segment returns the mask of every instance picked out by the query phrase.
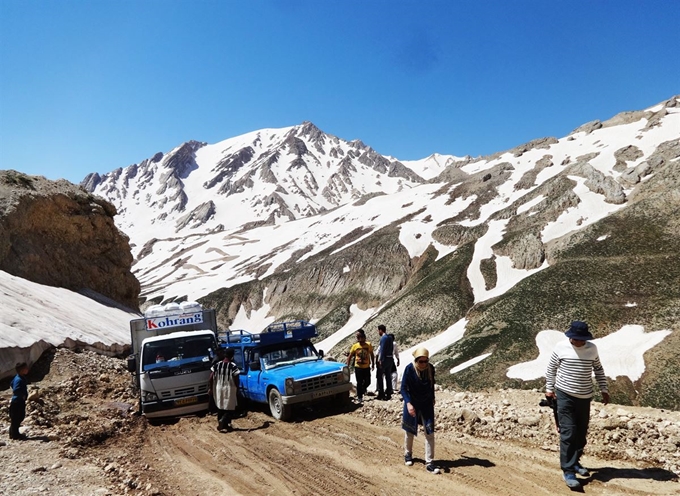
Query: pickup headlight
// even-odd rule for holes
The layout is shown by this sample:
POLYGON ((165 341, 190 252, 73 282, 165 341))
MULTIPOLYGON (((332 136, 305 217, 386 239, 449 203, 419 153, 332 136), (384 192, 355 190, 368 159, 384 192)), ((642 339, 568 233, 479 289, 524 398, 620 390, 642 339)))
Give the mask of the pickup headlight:
POLYGON ((295 382, 293 378, 291 377, 285 379, 285 392, 287 396, 293 395, 294 393, 294 386, 295 382))
POLYGON ((142 400, 145 402, 157 401, 158 397, 155 393, 147 391, 142 391, 142 400))
POLYGON ((350 375, 349 368, 346 366, 344 366, 342 370, 342 373, 344 380, 343 382, 349 382, 350 380, 350 375))

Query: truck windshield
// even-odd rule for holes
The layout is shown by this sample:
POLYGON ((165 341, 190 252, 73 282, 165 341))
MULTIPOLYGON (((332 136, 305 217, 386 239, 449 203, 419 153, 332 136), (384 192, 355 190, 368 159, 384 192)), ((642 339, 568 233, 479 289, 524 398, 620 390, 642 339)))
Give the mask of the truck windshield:
POLYGON ((188 361, 195 361, 198 359, 208 361, 212 360, 214 355, 215 345, 214 338, 208 334, 201 336, 189 336, 149 342, 145 344, 143 352, 142 362, 144 369, 151 368, 146 366, 174 366, 188 361))
POLYGON ((262 358, 265 369, 270 369, 282 365, 289 365, 306 361, 315 360, 319 357, 311 344, 299 343, 291 343, 289 346, 263 350, 261 357, 262 358))

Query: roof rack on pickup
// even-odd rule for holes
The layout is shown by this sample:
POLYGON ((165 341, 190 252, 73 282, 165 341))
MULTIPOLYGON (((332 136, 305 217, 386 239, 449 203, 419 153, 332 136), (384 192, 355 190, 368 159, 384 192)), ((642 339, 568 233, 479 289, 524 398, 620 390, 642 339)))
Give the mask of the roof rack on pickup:
POLYGON ((244 330, 228 330, 218 331, 218 339, 222 345, 254 343, 265 345, 278 343, 293 340, 309 339, 318 336, 316 327, 312 324, 302 320, 296 321, 273 323, 263 332, 255 335, 244 330))

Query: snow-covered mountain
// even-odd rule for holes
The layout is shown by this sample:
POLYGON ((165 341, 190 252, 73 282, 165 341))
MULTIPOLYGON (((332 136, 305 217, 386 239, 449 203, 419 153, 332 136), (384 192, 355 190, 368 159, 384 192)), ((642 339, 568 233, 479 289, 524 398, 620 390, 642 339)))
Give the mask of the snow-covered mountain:
POLYGON ((296 317, 318 322, 328 355, 340 357, 357 326, 371 329, 380 321, 395 331, 403 350, 425 343, 440 366, 452 373, 442 379, 466 388, 506 385, 533 386, 547 335, 554 341, 571 319, 587 319, 608 348, 620 336, 634 331, 646 362, 612 386, 619 400, 678 408, 680 399, 665 376, 680 371, 672 351, 680 346, 680 241, 680 197, 680 99, 676 97, 644 110, 621 113, 608 120, 589 122, 562 138, 542 138, 484 158, 433 155, 418 161, 402 161, 379 153, 357 141, 350 142, 325 134, 309 123, 289 128, 261 130, 212 145, 194 142, 101 177, 90 174, 82 184, 115 204, 119 210, 118 225, 132 238, 134 269, 147 303, 189 299, 217 308, 221 324, 256 331, 276 319, 296 317))
POLYGON ((457 224, 459 228, 490 227, 480 242, 470 274, 477 302, 499 294, 544 265, 545 246, 570 231, 583 228, 622 208, 645 176, 654 173, 652 157, 660 144, 677 139, 680 134, 680 112, 676 98, 642 111, 623 113, 605 122, 588 123, 565 137, 540 139, 490 157, 474 159, 434 154, 420 161, 401 162, 381 155, 359 141, 348 142, 324 133, 310 123, 288 128, 259 130, 212 145, 193 141, 134 165, 103 175, 89 174, 81 185, 112 202, 118 208, 117 224, 130 238, 136 260, 135 273, 142 284, 142 295, 149 298, 199 298, 218 289, 271 275, 287 263, 302 262, 334 245, 360 227, 362 239, 392 223, 398 223, 399 239, 411 258, 421 256, 430 245, 438 250, 438 258, 452 252, 460 242, 445 241, 443 224, 457 224), (497 261, 509 275, 496 288, 486 291, 478 263, 492 254, 491 246, 501 241, 508 227, 518 222, 534 224, 520 243, 513 243, 497 261), (559 178, 570 178, 573 187, 554 186, 559 178))
MULTIPOLYGON (((680 374, 680 200, 680 97, 675 97, 652 107, 585 124, 563 138, 542 138, 492 156, 477 158, 434 155, 418 161, 402 161, 380 154, 357 141, 348 142, 325 134, 309 123, 289 128, 262 130, 211 145, 193 142, 103 176, 89 175, 82 184, 115 204, 119 212, 115 222, 132 239, 135 272, 147 304, 190 298, 217 309, 219 325, 258 331, 275 319, 304 318, 317 322, 321 335, 318 345, 332 357, 341 357, 358 326, 372 333, 379 322, 394 332, 403 351, 402 367, 411 348, 422 344, 430 349, 442 382, 469 389, 497 386, 539 387, 546 354, 572 319, 586 319, 599 340, 615 401, 680 409, 677 379, 680 374)), ((93 335, 76 337, 78 341, 114 350, 115 344, 93 335)), ((16 312, 3 321, 10 330, 26 319, 16 312)), ((41 331, 29 322, 25 326, 37 342, 41 331)), ((18 282, 7 280, 8 295, 18 282)), ((128 317, 120 312, 114 318, 121 323, 128 317)))
MULTIPOLYGON (((279 129, 263 129, 210 145, 193 141, 185 143, 166 154, 160 153, 137 164, 103 175, 89 174, 81 184, 88 190, 106 198, 118 208, 121 228, 129 235, 134 244, 141 244, 149 239, 191 235, 198 233, 228 231, 255 224, 273 225, 322 213, 373 193, 396 193, 423 183, 424 179, 397 161, 391 161, 359 141, 346 141, 322 132, 311 123, 306 122, 298 126, 279 129)), ((422 169, 429 172, 428 164, 422 169)))
POLYGON ((455 167, 456 165, 460 165, 464 162, 472 161, 471 156, 459 157, 451 155, 443 155, 438 153, 434 153, 424 159, 408 161, 404 160, 400 162, 413 171, 421 177, 428 180, 436 177, 449 167, 455 167))

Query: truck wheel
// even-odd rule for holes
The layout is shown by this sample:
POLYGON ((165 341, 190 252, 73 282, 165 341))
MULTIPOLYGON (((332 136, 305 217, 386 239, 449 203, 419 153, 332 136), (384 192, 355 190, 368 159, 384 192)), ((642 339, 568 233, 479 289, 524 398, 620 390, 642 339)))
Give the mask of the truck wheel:
POLYGON ((292 406, 283 404, 282 398, 279 392, 276 388, 272 388, 268 394, 268 398, 270 410, 272 415, 275 419, 283 421, 287 421, 291 418, 292 412, 292 406))

